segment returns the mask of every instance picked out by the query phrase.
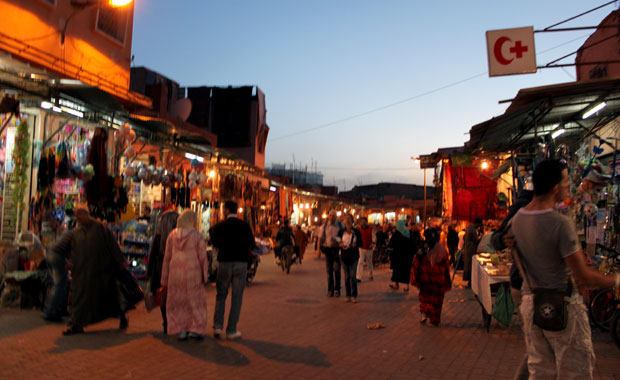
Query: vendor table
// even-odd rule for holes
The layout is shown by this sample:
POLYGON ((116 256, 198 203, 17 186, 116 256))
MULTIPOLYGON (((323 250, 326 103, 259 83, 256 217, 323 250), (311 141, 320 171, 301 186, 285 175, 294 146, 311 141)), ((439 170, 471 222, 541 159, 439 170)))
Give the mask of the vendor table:
POLYGON ((488 331, 490 327, 491 315, 493 308, 493 294, 491 287, 495 284, 509 283, 510 277, 508 276, 492 276, 488 274, 482 265, 477 259, 477 255, 473 255, 472 260, 471 287, 482 309, 483 322, 488 331))

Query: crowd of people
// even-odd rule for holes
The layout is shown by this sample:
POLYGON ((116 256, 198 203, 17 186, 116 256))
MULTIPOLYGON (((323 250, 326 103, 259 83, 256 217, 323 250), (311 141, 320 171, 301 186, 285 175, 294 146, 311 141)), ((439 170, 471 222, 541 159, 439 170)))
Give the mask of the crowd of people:
MULTIPOLYGON (((519 295, 527 354, 517 375, 523 378, 592 378, 594 359, 590 328, 578 284, 593 287, 620 287, 620 274, 604 275, 588 266, 571 219, 554 211, 554 205, 568 195, 569 184, 567 170, 559 161, 548 160, 540 163, 533 172, 533 189, 524 191, 513 205, 501 225, 485 225, 478 219, 461 231, 451 224, 432 226, 423 231, 420 225, 399 219, 393 224, 369 224, 367 219, 345 214, 338 217, 335 210, 330 211, 325 221, 308 235, 297 225, 293 230, 285 220, 276 237, 275 255, 286 245, 294 245, 301 263, 307 245, 314 241, 318 257, 324 256, 328 297, 340 297, 343 273, 346 302, 358 303, 359 284, 364 278, 364 267, 368 272, 367 280, 374 280, 374 264, 378 255, 389 257, 391 274, 390 290, 408 292, 411 284, 419 290, 420 323, 440 324, 444 295, 452 288, 451 271, 463 264, 463 280, 471 283, 472 258, 476 253, 507 249, 512 250, 515 261, 511 275, 511 286, 519 295), (567 318, 562 322, 541 321, 540 311, 535 308, 539 295, 551 291, 562 292, 567 318)), ((124 260, 114 235, 100 222, 90 217, 86 207, 79 206, 74 210, 78 226, 65 234, 46 254, 54 279, 53 293, 45 310, 44 318, 57 322, 66 308, 67 278, 65 262, 71 262, 71 321, 64 334, 80 334, 84 327, 107 318, 119 318, 121 330, 127 328, 126 308, 119 302, 119 293, 115 278, 123 268, 124 260)), ((159 294, 164 334, 177 334, 179 339, 202 338, 207 326, 206 295, 204 289, 208 280, 208 263, 204 238, 196 230, 196 214, 188 209, 180 215, 172 210, 161 215, 151 247, 148 271, 149 283, 148 292, 159 294)), ((227 339, 239 339, 241 335, 237 328, 242 305, 247 267, 256 240, 248 223, 237 219, 237 203, 228 200, 224 205, 224 219, 210 229, 211 242, 218 251, 217 291, 213 321, 214 337, 223 335, 226 298, 231 287, 231 303, 226 332, 227 339)))

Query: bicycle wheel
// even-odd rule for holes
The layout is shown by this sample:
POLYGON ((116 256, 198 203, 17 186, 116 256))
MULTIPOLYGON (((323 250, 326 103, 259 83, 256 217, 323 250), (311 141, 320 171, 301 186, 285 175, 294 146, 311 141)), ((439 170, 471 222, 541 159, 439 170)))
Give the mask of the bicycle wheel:
POLYGON ((614 341, 618 348, 620 348, 620 310, 616 310, 610 324, 610 332, 614 341))
POLYGON ((612 319, 615 311, 614 294, 612 289, 604 289, 597 293, 593 298, 589 306, 589 313, 592 320, 596 326, 605 331, 608 331, 612 319))

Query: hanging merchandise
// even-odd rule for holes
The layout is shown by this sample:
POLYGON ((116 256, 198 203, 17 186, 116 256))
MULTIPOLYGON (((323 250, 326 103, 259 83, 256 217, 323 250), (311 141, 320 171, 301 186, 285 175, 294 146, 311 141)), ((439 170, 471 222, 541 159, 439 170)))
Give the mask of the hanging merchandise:
POLYGON ((56 177, 60 179, 66 179, 75 178, 76 174, 75 170, 73 168, 69 155, 69 148, 67 142, 62 141, 58 145, 56 149, 57 152, 56 157, 56 177))
POLYGON ((89 152, 87 162, 94 166, 94 174, 93 179, 85 184, 86 197, 89 204, 95 206, 101 206, 107 198, 106 190, 109 188, 108 182, 107 151, 107 146, 108 134, 106 130, 102 128, 97 128, 91 142, 91 148, 89 152))
MULTIPOLYGON (((24 119, 18 123, 17 134, 15 141, 15 147, 13 151, 13 161, 15 162, 14 177, 14 187, 18 210, 24 210, 24 197, 26 188, 28 184, 28 178, 27 173, 29 165, 30 143, 28 125, 26 119, 24 119)), ((21 222, 20 221, 19 213, 17 223, 21 222)))

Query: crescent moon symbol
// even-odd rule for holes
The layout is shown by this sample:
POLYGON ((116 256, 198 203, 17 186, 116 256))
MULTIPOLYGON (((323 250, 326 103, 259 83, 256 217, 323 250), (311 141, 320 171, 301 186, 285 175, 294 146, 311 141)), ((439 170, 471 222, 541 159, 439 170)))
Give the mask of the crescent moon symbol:
POLYGON ((499 63, 503 65, 507 65, 511 63, 514 59, 514 58, 507 60, 502 54, 502 48, 504 44, 505 43, 509 41, 511 42, 511 39, 507 37, 504 36, 497 39, 494 45, 494 55, 496 59, 499 63))

